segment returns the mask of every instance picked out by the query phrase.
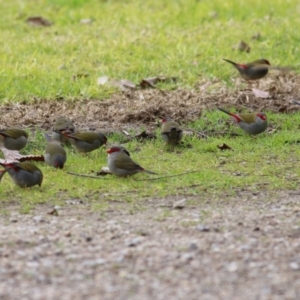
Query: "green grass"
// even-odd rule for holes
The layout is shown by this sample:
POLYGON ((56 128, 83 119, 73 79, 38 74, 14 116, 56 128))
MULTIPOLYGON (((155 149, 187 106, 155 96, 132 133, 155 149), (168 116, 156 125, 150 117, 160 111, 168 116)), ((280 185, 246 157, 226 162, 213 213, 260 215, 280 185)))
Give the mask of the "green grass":
MULTIPOLYGON (((300 139, 299 128, 300 121, 298 113, 290 116, 269 114, 270 126, 279 128, 271 133, 264 133, 255 137, 247 136, 237 127, 233 125, 228 126, 227 117, 219 112, 207 112, 199 121, 189 126, 199 130, 210 130, 207 120, 215 124, 214 128, 218 133, 228 129, 228 136, 212 136, 207 139, 201 139, 185 136, 184 141, 185 146, 177 147, 173 152, 165 146, 160 138, 142 144, 133 141, 125 145, 131 153, 132 158, 138 162, 145 168, 156 172, 161 176, 177 174, 195 170, 200 172, 169 178, 164 178, 153 181, 146 180, 155 176, 143 173, 127 178, 118 178, 114 176, 108 176, 97 179, 78 177, 66 174, 67 171, 92 175, 106 165, 106 156, 105 149, 101 149, 86 155, 77 154, 73 149, 68 149, 68 160, 64 170, 57 170, 42 163, 37 164, 44 173, 44 180, 41 188, 37 187, 26 189, 21 189, 14 185, 8 175, 4 176, 1 184, 0 197, 3 205, 18 203, 22 212, 27 212, 37 204, 44 203, 56 205, 63 205, 68 199, 79 199, 92 205, 92 209, 105 211, 109 204, 123 202, 129 204, 128 208, 129 212, 141 201, 148 198, 162 198, 169 195, 196 196, 197 201, 212 199, 228 196, 232 196, 243 190, 254 192, 264 190, 274 191, 285 190, 293 190, 298 188, 300 171, 297 167, 300 155, 300 148, 298 143, 300 139), (228 144, 235 151, 220 151, 216 146, 224 143, 228 144), (242 135, 233 138, 229 133, 239 133, 242 135)), ((38 154, 43 153, 45 142, 41 139, 42 132, 37 132, 36 137, 28 148, 28 152, 38 154)), ((121 138, 116 136, 110 137, 110 143, 114 143, 121 138)), ((159 129, 156 130, 159 138, 159 129)))
POLYGON ((55 0, 13 1, 1 1, 0 7, 2 12, 0 27, 3 44, 1 50, 0 102, 27 101, 34 99, 87 99, 91 98, 102 99, 109 96, 114 90, 97 86, 96 81, 99 76, 106 75, 118 79, 127 79, 138 83, 142 78, 160 75, 179 77, 178 86, 191 87, 201 78, 220 78, 228 82, 230 77, 236 74, 231 66, 220 60, 224 57, 243 62, 262 57, 269 59, 274 65, 298 65, 300 35, 298 30, 300 23, 299 15, 300 7, 297 0, 284 1, 278 0, 270 1, 253 0, 249 1, 229 0, 188 0, 166 1, 157 0, 147 1, 143 0, 121 1, 77 0, 71 1, 55 0), (32 27, 25 23, 26 17, 40 15, 54 23, 51 27, 32 27), (251 53, 241 53, 231 48, 242 39, 251 45, 251 53), (90 76, 73 81, 71 77, 78 74, 87 74, 90 76), (94 22, 87 25, 80 24, 80 19, 91 18, 94 22), (260 40, 250 39, 257 31, 262 35, 260 40))
MULTIPOLYGON (((0 26, 2 41, 0 81, 0 104, 18 102, 30 102, 34 99, 45 101, 61 100, 100 99, 108 98, 115 90, 96 84, 97 78, 104 75, 117 79, 127 79, 137 83, 143 78, 160 75, 179 77, 177 87, 192 88, 198 80, 219 78, 230 85, 230 78, 237 75, 231 66, 221 60, 223 57, 242 62, 263 57, 269 59, 273 65, 298 65, 299 45, 300 6, 297 0, 285 1, 277 0, 271 1, 207 0, 147 1, 143 0, 121 1, 77 0, 70 1, 56 0, 16 1, 0 2, 1 11, 0 26), (26 17, 39 15, 55 23, 50 27, 32 27, 25 23, 26 17), (231 48, 242 39, 251 45, 251 53, 239 52, 231 48), (95 20, 91 24, 83 25, 79 20, 88 18, 95 20), (90 76, 71 80, 77 74, 87 74, 90 76), (252 36, 259 32, 262 37, 258 40, 251 40, 252 36)), ((132 213, 138 209, 144 209, 136 201, 148 198, 160 198, 170 195, 196 195, 196 201, 222 198, 226 195, 235 195, 237 191, 288 190, 298 189, 300 148, 297 144, 300 120, 299 115, 268 114, 271 123, 276 129, 271 134, 265 133, 253 138, 243 134, 237 127, 228 126, 227 117, 218 111, 204 113, 199 121, 189 126, 195 129, 220 132, 228 129, 228 136, 209 135, 208 140, 185 136, 186 147, 180 147, 173 152, 167 150, 161 139, 144 143, 132 142, 126 145, 135 160, 147 169, 157 172, 160 176, 177 174, 194 170, 200 172, 156 181, 147 181, 148 174, 139 174, 129 178, 118 178, 111 176, 98 179, 83 178, 67 175, 67 171, 85 174, 92 174, 106 164, 106 154, 104 148, 84 156, 68 148, 68 160, 64 170, 57 170, 38 162, 44 174, 44 181, 41 188, 19 189, 6 174, 0 184, 0 197, 3 208, 1 214, 7 214, 6 206, 17 204, 25 214, 38 204, 43 203, 62 205, 69 199, 77 199, 91 203, 94 210, 105 212, 110 203, 128 203, 128 212, 132 213), (220 151, 216 145, 227 143, 234 151, 220 151), (239 132, 242 136, 232 137, 229 132, 239 132)), ((25 153, 43 154, 45 143, 42 134, 39 130, 25 149, 25 153)), ((115 135, 109 138, 112 143, 120 141, 121 137, 115 135)), ((164 84, 163 88, 173 88, 172 84, 164 84)))

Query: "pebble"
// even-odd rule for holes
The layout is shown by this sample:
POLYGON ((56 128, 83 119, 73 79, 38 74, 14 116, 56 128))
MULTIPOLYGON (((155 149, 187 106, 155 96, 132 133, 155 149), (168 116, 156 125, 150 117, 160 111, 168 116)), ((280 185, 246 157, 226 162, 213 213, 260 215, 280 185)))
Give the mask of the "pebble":
POLYGON ((238 264, 236 262, 232 262, 228 264, 227 269, 229 272, 236 272, 238 269, 238 264))
POLYGON ((134 247, 140 244, 141 243, 141 239, 140 237, 136 237, 132 239, 125 244, 129 247, 134 247))
POLYGON ((173 203, 173 208, 176 209, 183 209, 185 207, 186 203, 186 199, 184 199, 186 198, 182 199, 173 203))
POLYGON ((99 259, 91 260, 86 260, 82 262, 82 265, 87 267, 88 266, 94 267, 95 266, 102 265, 106 263, 106 260, 101 258, 97 258, 99 259))
POLYGON ((296 262, 292 262, 289 264, 291 269, 296 270, 300 269, 299 268, 299 264, 296 262))
POLYGON ((34 216, 33 219, 33 221, 43 223, 41 222, 45 222, 45 220, 43 216, 34 216))
POLYGON ((189 250, 193 251, 194 250, 198 250, 198 246, 197 243, 193 242, 191 242, 189 246, 189 250))
POLYGON ((197 229, 200 231, 205 232, 209 232, 210 230, 210 229, 207 225, 203 224, 199 224, 198 226, 197 224, 197 229))

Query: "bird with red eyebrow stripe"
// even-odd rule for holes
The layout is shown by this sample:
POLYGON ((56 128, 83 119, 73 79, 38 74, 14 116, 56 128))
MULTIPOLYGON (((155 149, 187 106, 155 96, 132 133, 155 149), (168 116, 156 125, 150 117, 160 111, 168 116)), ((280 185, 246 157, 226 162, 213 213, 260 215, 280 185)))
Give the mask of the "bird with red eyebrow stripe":
POLYGON ((119 146, 113 146, 105 152, 109 153, 108 154, 108 167, 111 173, 115 175, 123 177, 126 176, 130 176, 140 172, 146 172, 152 174, 157 174, 153 172, 146 170, 139 165, 131 159, 129 152, 123 147, 119 146))
POLYGON ((263 113, 259 112, 255 114, 252 113, 238 114, 231 113, 221 108, 217 108, 221 111, 231 116, 235 121, 240 128, 245 132, 251 135, 255 135, 259 134, 263 132, 267 129, 268 125, 267 116, 263 113))
POLYGON ((233 65, 239 72, 242 78, 248 81, 254 80, 258 80, 266 76, 268 73, 270 67, 270 63, 268 60, 264 59, 259 59, 252 62, 246 64, 242 64, 236 63, 230 60, 226 59, 222 59, 233 65))
POLYGON ((12 162, 8 163, 0 163, 0 164, 5 170, 1 173, 0 177, 0 181, 5 172, 9 174, 14 183, 18 186, 22 188, 31 187, 35 185, 37 185, 41 186, 43 178, 43 175, 40 169, 34 165, 28 162, 12 162))

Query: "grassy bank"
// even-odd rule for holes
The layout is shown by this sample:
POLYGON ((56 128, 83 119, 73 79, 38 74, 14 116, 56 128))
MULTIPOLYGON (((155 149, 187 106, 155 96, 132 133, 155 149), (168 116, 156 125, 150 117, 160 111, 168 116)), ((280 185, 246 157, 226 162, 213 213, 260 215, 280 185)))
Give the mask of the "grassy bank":
POLYGON ((298 63, 299 51, 299 4, 297 0, 264 2, 257 0, 245 1, 231 0, 197 1, 193 0, 163 1, 156 0, 150 1, 104 1, 92 0, 64 1, 60 0, 16 1, 1 2, 2 16, 0 20, 1 37, 4 42, 1 52, 0 102, 29 101, 35 98, 42 99, 82 99, 90 98, 103 99, 114 91, 110 88, 97 86, 97 77, 105 75, 118 79, 127 79, 137 83, 143 78, 156 75, 175 76, 179 78, 179 86, 192 87, 200 79, 220 78, 227 81, 236 74, 231 67, 221 60, 224 57, 243 62, 262 57, 269 59, 274 65, 294 65, 298 63), (30 16, 41 16, 52 22, 52 26, 44 27, 31 26, 24 21, 30 16), (251 47, 251 53, 240 52, 231 48, 241 40, 247 42, 251 47), (251 39, 259 33, 260 39, 251 39), (88 23, 83 23, 83 19, 88 19, 88 23))

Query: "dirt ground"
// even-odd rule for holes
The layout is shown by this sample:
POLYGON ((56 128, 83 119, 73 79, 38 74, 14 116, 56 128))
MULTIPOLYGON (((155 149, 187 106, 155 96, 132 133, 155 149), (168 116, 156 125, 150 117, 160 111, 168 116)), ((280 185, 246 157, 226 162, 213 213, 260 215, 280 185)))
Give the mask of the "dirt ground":
POLYGON ((18 214, 13 207, 8 208, 11 214, 0 218, 0 255, 1 259, 0 274, 0 300, 23 299, 183 299, 300 299, 300 229, 299 225, 300 209, 300 194, 286 191, 278 194, 254 193, 238 193, 235 198, 226 198, 221 201, 205 199, 205 195, 188 198, 182 210, 171 206, 182 198, 171 197, 164 199, 141 200, 143 210, 137 210, 132 214, 126 205, 119 202, 112 202, 104 213, 92 213, 88 204, 75 199, 69 199, 62 208, 57 207, 58 216, 46 214, 54 209, 43 205, 38 207, 29 215, 18 214))
POLYGON ((1 105, 0 123, 3 128, 11 126, 20 126, 28 128, 33 131, 37 128, 49 130, 58 116, 65 116, 71 119, 78 130, 93 130, 97 129, 107 133, 143 127, 151 130, 159 125, 159 118, 163 116, 169 116, 183 124, 199 119, 205 110, 214 109, 218 106, 225 107, 234 107, 238 111, 270 111, 282 113, 286 113, 299 110, 300 106, 293 104, 292 100, 300 100, 300 75, 274 71, 267 78, 260 82, 248 87, 239 77, 233 81, 235 88, 229 89, 221 80, 198 82, 194 88, 189 90, 178 88, 171 91, 163 91, 158 89, 130 90, 113 94, 111 98, 103 101, 95 100, 60 99, 49 101, 42 99, 33 99, 30 104, 20 103, 1 105), (259 89, 269 94, 265 97, 255 96, 251 88, 259 89))
MULTIPOLYGON (((172 205, 185 197, 171 196, 164 199, 140 199, 140 209, 131 209, 129 204, 115 199, 104 212, 93 212, 89 203, 76 199, 68 199, 63 207, 57 207, 53 214, 48 214, 54 208, 46 205, 39 205, 29 214, 17 214, 18 208, 8 205, 5 209, 9 214, 0 216, 0 300, 29 299, 58 299, 62 300, 93 299, 131 299, 135 300, 160 299, 235 299, 239 300, 290 299, 300 299, 300 194, 293 192, 267 193, 263 191, 256 193, 236 191, 236 196, 222 199, 212 199, 204 194, 186 198, 180 210, 172 205)), ((21 126, 34 130, 37 126, 49 131, 57 115, 65 115, 72 119, 78 129, 105 129, 112 131, 143 127, 154 129, 158 116, 169 115, 182 123, 192 121, 200 117, 204 109, 211 109, 217 106, 235 106, 237 110, 243 109, 287 112, 298 110, 299 106, 291 104, 293 99, 299 99, 300 77, 289 73, 281 76, 275 73, 260 84, 260 88, 269 92, 268 98, 260 98, 254 95, 250 89, 227 89, 221 81, 199 83, 193 90, 160 91, 156 89, 129 91, 115 94, 107 101, 65 101, 61 99, 50 102, 37 99, 30 104, 15 103, 1 106, 0 122, 2 127, 21 126)), ((237 87, 242 85, 237 79, 237 87)))

